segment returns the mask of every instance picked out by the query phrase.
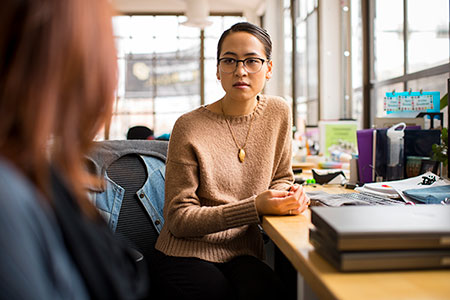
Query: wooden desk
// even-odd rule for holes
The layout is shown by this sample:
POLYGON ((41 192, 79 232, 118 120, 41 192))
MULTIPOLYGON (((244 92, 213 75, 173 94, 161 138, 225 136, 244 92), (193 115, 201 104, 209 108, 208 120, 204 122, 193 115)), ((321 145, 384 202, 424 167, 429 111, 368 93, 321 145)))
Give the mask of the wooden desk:
MULTIPOLYGON (((308 229, 312 226, 310 220, 310 211, 306 210, 301 216, 267 216, 263 218, 262 226, 271 239, 290 261, 319 299, 390 299, 394 300, 405 299, 450 299, 450 270, 428 270, 406 271, 374 272, 363 272, 345 273, 339 272, 314 251, 313 247, 309 242, 309 234, 308 229)), ((333 188, 326 188, 326 192, 333 193, 349 191, 338 187, 333 188)), ((314 190, 313 187, 306 190, 314 190)))

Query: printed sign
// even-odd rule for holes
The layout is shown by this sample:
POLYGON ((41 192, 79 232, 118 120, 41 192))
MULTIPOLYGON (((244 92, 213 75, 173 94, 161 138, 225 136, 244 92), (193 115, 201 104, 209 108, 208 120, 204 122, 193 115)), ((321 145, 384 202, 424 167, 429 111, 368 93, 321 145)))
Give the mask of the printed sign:
POLYGON ((410 92, 386 93, 386 96, 384 98, 384 110, 388 114, 396 112, 440 112, 440 92, 410 92))

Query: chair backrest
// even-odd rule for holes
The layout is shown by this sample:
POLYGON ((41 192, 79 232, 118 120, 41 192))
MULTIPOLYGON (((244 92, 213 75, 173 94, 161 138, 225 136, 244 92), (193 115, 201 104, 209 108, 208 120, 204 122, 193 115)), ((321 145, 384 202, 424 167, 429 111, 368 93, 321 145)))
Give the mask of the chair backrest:
MULTIPOLYGON (((137 191, 150 184, 152 188, 162 192, 157 195, 147 195, 147 197, 157 197, 149 200, 157 202, 150 205, 161 214, 164 191, 164 180, 158 177, 158 181, 150 181, 156 174, 147 174, 149 159, 151 157, 164 162, 167 154, 168 141, 132 140, 122 140, 118 141, 105 141, 97 142, 93 150, 87 157, 87 167, 94 174, 107 177, 124 190, 124 194, 119 194, 122 198, 118 219, 115 206, 116 200, 111 197, 116 197, 115 192, 104 193, 104 190, 92 189, 90 193, 94 203, 105 218, 117 237, 144 255, 146 262, 151 264, 159 231, 155 228, 162 222, 158 220, 152 220, 142 202, 138 195, 137 191)), ((112 188, 116 191, 114 186, 107 184, 107 189, 112 188)))
POLYGON ((154 247, 158 234, 152 222, 140 200, 138 199, 137 192, 144 184, 147 178, 147 172, 144 164, 137 154, 128 154, 118 159, 109 166, 106 171, 110 179, 125 189, 124 197, 122 203, 116 230, 117 236, 124 241, 134 247, 143 254, 147 262, 151 264, 151 259, 155 250, 154 247))

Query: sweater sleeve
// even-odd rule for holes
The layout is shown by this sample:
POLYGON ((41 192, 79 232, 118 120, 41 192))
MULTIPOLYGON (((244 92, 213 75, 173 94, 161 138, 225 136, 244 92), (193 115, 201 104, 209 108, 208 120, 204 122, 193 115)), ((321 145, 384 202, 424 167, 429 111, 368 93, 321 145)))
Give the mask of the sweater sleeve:
POLYGON ((256 210, 255 201, 256 196, 252 196, 246 199, 240 199, 228 203, 219 199, 200 199, 196 192, 199 186, 199 175, 198 164, 194 148, 190 142, 189 138, 190 134, 189 125, 181 121, 176 123, 172 132, 169 148, 166 170, 165 199, 164 216, 166 225, 171 233, 177 237, 198 237, 226 230, 232 228, 259 222, 259 218, 256 210))
POLYGON ((282 113, 278 114, 283 116, 282 125, 280 128, 280 133, 279 137, 277 141, 276 149, 279 156, 278 164, 274 166, 275 170, 273 178, 269 189, 284 190, 288 190, 294 181, 294 177, 292 169, 292 140, 291 136, 292 130, 292 116, 289 108, 285 102, 281 100, 282 105, 279 105, 284 108, 282 113))

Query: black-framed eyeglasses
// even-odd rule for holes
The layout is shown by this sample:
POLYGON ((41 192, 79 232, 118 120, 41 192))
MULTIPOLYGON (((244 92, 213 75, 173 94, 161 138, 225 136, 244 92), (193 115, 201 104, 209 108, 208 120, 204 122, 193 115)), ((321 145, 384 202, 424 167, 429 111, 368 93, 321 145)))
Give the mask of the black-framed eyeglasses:
POLYGON ((218 63, 220 70, 224 73, 233 73, 237 68, 238 62, 242 62, 245 69, 248 73, 255 73, 259 72, 262 68, 263 65, 266 60, 262 58, 257 58, 253 57, 247 58, 243 60, 239 60, 232 58, 225 57, 220 59, 219 58, 218 63))

